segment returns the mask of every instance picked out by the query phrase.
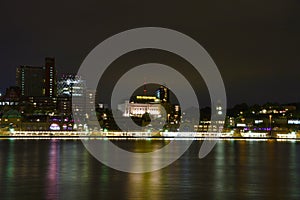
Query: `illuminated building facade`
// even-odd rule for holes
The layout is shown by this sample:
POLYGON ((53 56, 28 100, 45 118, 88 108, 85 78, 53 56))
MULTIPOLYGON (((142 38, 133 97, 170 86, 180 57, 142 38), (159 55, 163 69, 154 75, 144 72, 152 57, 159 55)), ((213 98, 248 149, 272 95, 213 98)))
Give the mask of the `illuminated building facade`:
POLYGON ((220 120, 214 121, 206 120, 208 121, 200 121, 199 125, 194 125, 194 131, 201 132, 222 132, 224 124, 224 120, 220 120))
POLYGON ((72 114, 74 118, 74 127, 79 130, 85 129, 89 127, 94 127, 98 126, 98 121, 94 114, 93 116, 91 112, 95 112, 95 102, 94 102, 96 91, 87 89, 86 85, 86 81, 80 76, 69 75, 65 75, 57 82, 58 90, 58 95, 59 99, 64 99, 63 101, 59 101, 59 106, 60 112, 67 112, 72 114), (72 99, 76 101, 72 102, 72 99), (87 124, 88 121, 91 124, 87 124), (94 118, 91 117, 94 116, 94 118))
POLYGON ((74 112, 76 118, 81 119, 85 117, 83 117, 86 113, 85 109, 86 95, 87 90, 86 87, 86 81, 81 78, 80 76, 68 75, 64 75, 58 82, 57 84, 58 88, 58 97, 63 98, 64 96, 65 100, 66 101, 61 101, 60 104, 60 109, 68 109, 68 112, 74 112), (72 104, 72 98, 74 98, 78 99, 80 103, 76 104, 72 104))
POLYGON ((124 104, 120 104, 118 107, 119 110, 123 111, 123 116, 126 117, 141 117, 146 113, 148 113, 155 118, 159 118, 162 117, 162 106, 158 103, 136 103, 127 101, 126 100, 124 104))
POLYGON ((58 82, 57 84, 58 96, 82 97, 85 95, 86 89, 86 81, 81 78, 80 76, 68 75, 64 75, 58 82))

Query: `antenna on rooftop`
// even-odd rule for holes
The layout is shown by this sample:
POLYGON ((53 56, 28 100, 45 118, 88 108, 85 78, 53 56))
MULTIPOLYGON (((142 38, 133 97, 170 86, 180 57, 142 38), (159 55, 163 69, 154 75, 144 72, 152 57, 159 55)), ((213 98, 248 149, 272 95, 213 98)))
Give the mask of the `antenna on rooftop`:
POLYGON ((147 92, 146 84, 146 81, 144 77, 144 85, 143 92, 145 96, 147 92))

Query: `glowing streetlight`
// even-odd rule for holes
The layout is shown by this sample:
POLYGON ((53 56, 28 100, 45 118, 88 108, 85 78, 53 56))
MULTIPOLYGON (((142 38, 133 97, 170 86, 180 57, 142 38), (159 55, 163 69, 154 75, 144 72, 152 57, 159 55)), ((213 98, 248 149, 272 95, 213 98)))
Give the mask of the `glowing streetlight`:
POLYGON ((269 115, 269 123, 270 133, 271 135, 272 125, 272 115, 269 115))

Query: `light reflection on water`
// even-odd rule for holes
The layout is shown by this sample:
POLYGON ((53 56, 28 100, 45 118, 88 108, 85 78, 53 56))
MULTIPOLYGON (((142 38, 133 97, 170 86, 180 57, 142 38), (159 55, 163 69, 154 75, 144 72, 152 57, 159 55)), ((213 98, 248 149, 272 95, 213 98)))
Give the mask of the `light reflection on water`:
MULTIPOLYGON (((218 199, 237 198, 241 199, 250 198, 273 198, 277 199, 300 198, 300 153, 300 142, 280 141, 282 142, 270 141, 220 140, 208 156, 200 160, 198 154, 202 141, 195 141, 187 152, 178 160, 171 165, 161 170, 143 174, 130 174, 114 170, 100 163, 85 150, 80 140, 5 140, 0 140, 0 199, 155 199, 218 199)), ((118 140, 114 142, 123 148, 136 152, 151 151, 164 145, 167 141, 161 140, 118 140)), ((133 165, 144 165, 142 161, 136 160, 133 165)), ((157 160, 153 160, 150 164, 156 164, 157 160)))

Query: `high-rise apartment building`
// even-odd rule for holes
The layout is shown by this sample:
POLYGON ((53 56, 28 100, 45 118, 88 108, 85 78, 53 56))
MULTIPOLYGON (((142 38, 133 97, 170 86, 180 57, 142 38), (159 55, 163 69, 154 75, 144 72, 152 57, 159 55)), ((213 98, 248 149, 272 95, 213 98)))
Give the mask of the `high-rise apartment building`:
POLYGON ((44 82, 45 80, 45 70, 43 67, 23 66, 18 66, 16 72, 16 84, 20 89, 21 96, 44 96, 45 94, 44 82))
POLYGON ((48 97, 56 97, 57 95, 56 77, 55 59, 56 58, 46 57, 45 60, 45 96, 48 97))
POLYGON ((55 65, 55 59, 53 58, 48 57, 46 58, 45 59, 45 65, 44 67, 22 66, 17 67, 16 74, 16 85, 20 88, 21 92, 21 96, 26 97, 48 97, 52 98, 57 96, 56 72, 55 65))

